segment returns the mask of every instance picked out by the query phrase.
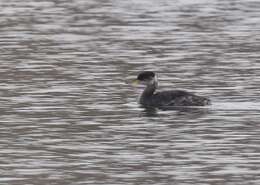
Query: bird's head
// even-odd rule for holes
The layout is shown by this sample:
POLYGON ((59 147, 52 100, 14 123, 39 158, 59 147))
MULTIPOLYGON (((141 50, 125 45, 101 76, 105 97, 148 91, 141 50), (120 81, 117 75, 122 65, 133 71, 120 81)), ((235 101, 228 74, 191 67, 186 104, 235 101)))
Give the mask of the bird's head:
POLYGON ((156 83, 157 85, 157 78, 154 72, 150 71, 145 71, 140 73, 139 73, 137 77, 134 81, 134 84, 140 84, 147 85, 151 85, 156 83))

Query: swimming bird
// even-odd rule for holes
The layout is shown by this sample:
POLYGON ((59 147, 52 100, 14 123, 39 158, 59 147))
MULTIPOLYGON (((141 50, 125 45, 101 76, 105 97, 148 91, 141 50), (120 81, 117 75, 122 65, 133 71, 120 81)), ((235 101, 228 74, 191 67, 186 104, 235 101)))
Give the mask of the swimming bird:
POLYGON ((176 90, 157 92, 156 91, 158 87, 158 83, 157 76, 154 72, 150 71, 146 71, 139 73, 137 77, 134 81, 134 84, 141 84, 146 85, 146 86, 140 97, 139 102, 142 106, 147 107, 157 107, 162 108, 166 107, 187 106, 203 106, 208 105, 210 104, 210 100, 208 98, 192 94, 192 93, 181 90, 176 90))

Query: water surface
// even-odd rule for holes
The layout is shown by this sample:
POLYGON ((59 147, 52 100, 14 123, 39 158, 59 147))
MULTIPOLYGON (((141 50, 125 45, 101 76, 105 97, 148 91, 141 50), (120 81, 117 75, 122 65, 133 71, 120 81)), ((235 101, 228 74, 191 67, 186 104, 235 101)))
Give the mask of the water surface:
POLYGON ((259 88, 260 78, 260 35, 260 2, 251 0, 198 0, 192 1, 148 0, 134 0, 130 1, 110 0, 105 1, 29 0, 23 1, 14 0, 1 2, 0 23, 0 90, 1 95, 0 114, 0 183, 20 185, 28 184, 107 184, 143 184, 214 185, 260 185, 260 130, 259 126, 260 114, 259 88), (143 70, 154 70, 159 74, 160 89, 183 89, 211 98, 213 105, 203 108, 189 108, 166 111, 158 110, 147 110, 140 108, 136 102, 140 89, 126 83, 143 70))

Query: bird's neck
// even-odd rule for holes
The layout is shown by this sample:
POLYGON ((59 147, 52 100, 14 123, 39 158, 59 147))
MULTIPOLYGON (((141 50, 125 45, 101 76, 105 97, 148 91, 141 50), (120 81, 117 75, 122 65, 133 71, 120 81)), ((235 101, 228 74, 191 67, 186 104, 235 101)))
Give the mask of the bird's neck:
POLYGON ((153 82, 147 85, 143 92, 141 96, 141 100, 142 99, 149 97, 153 95, 158 86, 158 84, 157 80, 154 80, 153 82))

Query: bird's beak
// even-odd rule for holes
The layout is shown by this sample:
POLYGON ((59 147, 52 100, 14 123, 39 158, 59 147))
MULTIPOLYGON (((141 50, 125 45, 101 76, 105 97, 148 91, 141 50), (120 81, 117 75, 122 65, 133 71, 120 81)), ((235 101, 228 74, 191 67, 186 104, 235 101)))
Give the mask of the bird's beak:
POLYGON ((141 84, 139 83, 141 82, 137 79, 133 80, 132 84, 135 85, 141 84))

